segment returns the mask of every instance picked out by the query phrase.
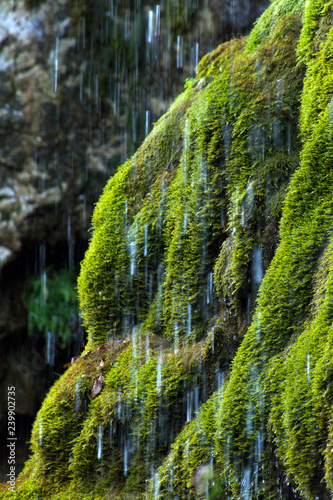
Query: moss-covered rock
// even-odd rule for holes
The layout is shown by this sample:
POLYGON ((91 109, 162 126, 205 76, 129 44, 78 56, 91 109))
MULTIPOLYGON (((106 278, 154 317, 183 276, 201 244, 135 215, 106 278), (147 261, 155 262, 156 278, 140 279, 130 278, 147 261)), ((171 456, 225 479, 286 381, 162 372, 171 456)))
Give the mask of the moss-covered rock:
POLYGON ((331 23, 332 3, 276 0, 258 21, 249 38, 225 43, 201 61, 196 78, 156 125, 137 153, 112 177, 95 209, 90 247, 83 262, 78 284, 83 317, 90 336, 85 352, 51 390, 36 419, 32 439, 33 454, 20 481, 16 498, 127 498, 260 498, 329 499, 333 493, 332 422, 332 221, 332 144, 331 23))

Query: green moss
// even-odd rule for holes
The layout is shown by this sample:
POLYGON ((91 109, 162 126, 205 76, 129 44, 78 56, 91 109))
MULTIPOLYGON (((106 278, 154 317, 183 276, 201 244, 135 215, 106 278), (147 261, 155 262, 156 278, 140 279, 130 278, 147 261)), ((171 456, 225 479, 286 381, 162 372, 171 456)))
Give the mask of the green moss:
POLYGON ((333 494, 332 421, 332 239, 332 133, 331 2, 275 0, 257 23, 249 38, 225 43, 200 61, 197 77, 161 119, 136 154, 111 178, 94 212, 92 240, 82 265, 78 286, 83 317, 90 336, 85 352, 51 390, 36 420, 32 437, 33 455, 27 467, 29 477, 18 489, 22 499, 33 492, 46 498, 67 498, 80 492, 80 498, 134 498, 305 498, 328 498, 333 494), (93 398, 92 387, 99 375, 105 376, 102 391, 93 398))

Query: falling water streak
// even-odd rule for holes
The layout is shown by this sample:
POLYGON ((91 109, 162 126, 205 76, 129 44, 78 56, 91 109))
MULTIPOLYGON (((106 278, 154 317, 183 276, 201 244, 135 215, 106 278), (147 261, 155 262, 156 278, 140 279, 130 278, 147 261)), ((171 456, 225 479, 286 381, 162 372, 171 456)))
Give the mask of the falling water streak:
POLYGON ((136 260, 135 262, 136 252, 136 245, 135 241, 134 241, 130 243, 130 273, 132 277, 135 273, 135 268, 136 260))
POLYGON ((42 422, 40 422, 39 427, 39 445, 41 445, 43 441, 43 429, 42 422))
POLYGON ((144 256, 147 257, 148 255, 148 227, 146 224, 144 227, 144 256))
POLYGON ((183 37, 180 35, 178 35, 177 38, 177 68, 182 68, 183 66, 183 37))
POLYGON ((47 333, 46 350, 46 361, 50 366, 54 366, 55 356, 55 336, 51 333, 53 332, 48 331, 47 333))
POLYGON ((154 500, 158 499, 159 495, 160 485, 160 481, 159 474, 158 471, 155 475, 154 480, 154 500))
POLYGON ((145 136, 147 136, 149 131, 149 110, 146 110, 145 127, 145 136))
POLYGON ((179 338, 178 327, 178 323, 175 323, 174 329, 175 333, 174 346, 174 353, 177 354, 178 354, 179 346, 179 338))
POLYGON ((156 5, 155 16, 155 30, 154 34, 155 36, 159 36, 160 34, 160 5, 156 5))
POLYGON ((132 330, 132 348, 133 358, 136 358, 137 356, 137 342, 136 327, 133 327, 132 330))
POLYGON ((189 138, 189 123, 188 118, 185 123, 184 140, 184 152, 183 169, 184 185, 186 184, 187 176, 187 158, 188 154, 189 138))
POLYGON ((262 251, 259 247, 254 247, 253 252, 253 280, 255 284, 259 284, 261 282, 262 278, 262 251))
POLYGON ((97 458, 100 459, 101 459, 102 455, 102 424, 99 424, 98 429, 98 441, 97 458))
POLYGON ((124 476, 127 476, 128 466, 128 447, 126 443, 124 446, 124 476))
POLYGON ((54 89, 55 93, 57 92, 58 78, 58 55, 59 43, 59 39, 60 38, 56 37, 56 41, 55 56, 55 76, 54 89))
POLYGON ((190 336, 191 332, 191 305, 192 304, 188 303, 187 314, 187 335, 190 336))
POLYGON ((128 207, 128 203, 126 199, 125 202, 125 226, 127 225, 127 221, 128 207))
POLYGON ((152 43, 153 33, 153 12, 151 9, 148 14, 148 26, 147 41, 148 43, 152 43))
POLYGON ((195 50, 195 72, 197 72, 197 70, 199 59, 199 43, 196 43, 195 50))
POLYGON ((150 358, 149 347, 149 337, 147 333, 146 338, 146 362, 148 362, 150 358))
POLYGON ((307 353, 307 363, 306 367, 307 373, 307 379, 309 383, 310 381, 310 355, 311 354, 307 353))
POLYGON ((118 419, 122 418, 121 417, 121 390, 119 387, 118 392, 118 396, 117 413, 118 419))
POLYGON ((187 212, 185 209, 183 220, 183 229, 184 233, 186 233, 187 227, 187 212))
POLYGON ((79 411, 81 402, 80 399, 80 384, 78 379, 75 384, 75 412, 79 411))
POLYGON ((242 202, 241 209, 241 225, 243 229, 245 225, 245 212, 244 205, 242 202))
POLYGON ((193 391, 187 391, 187 398, 186 415, 186 420, 187 422, 191 421, 192 413, 193 394, 193 391))
POLYGON ((157 393, 159 394, 161 393, 162 385, 162 351, 161 353, 158 361, 157 368, 157 378, 156 383, 157 393))
POLYGON ((209 276, 207 282, 207 304, 208 304, 212 303, 213 293, 213 273, 211 272, 210 271, 209 276))
POLYGON ((199 410, 199 389, 200 391, 199 385, 196 385, 194 389, 194 412, 196 416, 199 410))
POLYGON ((41 276, 41 303, 44 307, 46 305, 47 297, 47 276, 46 271, 43 271, 42 275, 41 276))
POLYGON ((250 478, 250 468, 248 467, 246 467, 244 471, 244 472, 242 480, 242 486, 241 490, 242 494, 242 499, 245 500, 249 500, 250 478))

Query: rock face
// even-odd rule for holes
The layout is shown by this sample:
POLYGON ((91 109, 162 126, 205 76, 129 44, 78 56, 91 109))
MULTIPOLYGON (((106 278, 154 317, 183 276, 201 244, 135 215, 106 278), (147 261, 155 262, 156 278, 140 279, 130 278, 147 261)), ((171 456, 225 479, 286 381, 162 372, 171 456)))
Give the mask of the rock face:
POLYGON ((263 14, 248 38, 225 43, 201 60, 197 76, 156 125, 133 157, 125 162, 107 184, 94 212, 92 238, 82 266, 78 284, 83 318, 89 335, 85 352, 53 386, 35 420, 32 436, 32 454, 18 490, 19 498, 110 498, 201 498, 249 498, 330 499, 333 493, 332 472, 332 221, 332 71, 331 4, 315 0, 309 2, 276 0, 263 14), (99 393, 91 395, 95 380, 102 380, 99 393))
POLYGON ((251 16, 246 16, 250 3, 245 8, 241 1, 234 8, 244 12, 244 16, 236 16, 230 5, 219 11, 224 33, 212 15, 217 6, 212 2, 201 10, 199 5, 178 5, 178 14, 169 11, 173 5, 155 7, 155 11, 150 11, 145 3, 132 10, 114 1, 111 10, 85 2, 76 7, 66 0, 31 2, 4 0, 0 8, 0 121, 1 146, 0 151, 1 173, 0 206, 0 263, 3 265, 19 253, 27 242, 59 241, 80 236, 86 238, 92 207, 111 172, 141 141, 153 122, 165 110, 171 98, 179 92, 185 76, 194 71, 195 62, 215 40, 230 36, 230 30, 246 31, 262 8, 262 4, 257 4, 251 16), (105 32, 101 31, 100 22, 106 23, 105 32), (179 68, 175 77, 172 70, 175 65, 179 68), (67 236, 69 219, 72 233, 67 236), (186 20, 180 18, 184 8, 186 20))

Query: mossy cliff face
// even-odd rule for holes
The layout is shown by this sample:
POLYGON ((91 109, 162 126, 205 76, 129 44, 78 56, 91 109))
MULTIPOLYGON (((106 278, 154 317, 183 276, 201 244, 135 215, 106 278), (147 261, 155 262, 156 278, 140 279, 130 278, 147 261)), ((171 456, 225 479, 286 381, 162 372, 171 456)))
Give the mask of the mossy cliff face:
POLYGON ((235 40, 219 47, 200 62, 197 77, 160 120, 136 154, 110 179, 94 212, 92 238, 79 276, 79 292, 83 316, 89 335, 87 349, 51 390, 37 417, 31 439, 33 454, 21 479, 16 498, 166 498, 282 498, 329 499, 333 495, 332 334, 333 265, 332 222, 333 95, 332 76, 332 1, 274 1, 258 22, 248 39, 235 40))

